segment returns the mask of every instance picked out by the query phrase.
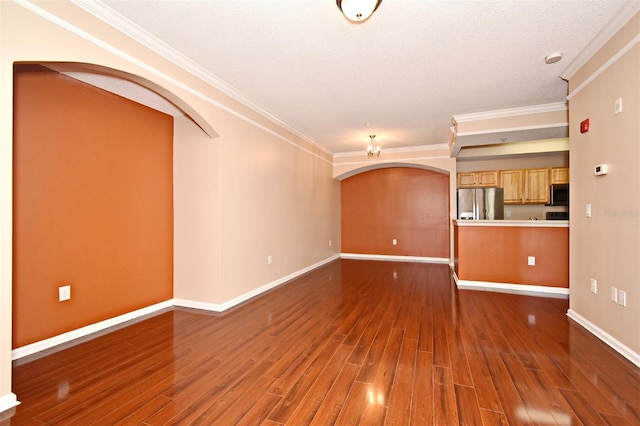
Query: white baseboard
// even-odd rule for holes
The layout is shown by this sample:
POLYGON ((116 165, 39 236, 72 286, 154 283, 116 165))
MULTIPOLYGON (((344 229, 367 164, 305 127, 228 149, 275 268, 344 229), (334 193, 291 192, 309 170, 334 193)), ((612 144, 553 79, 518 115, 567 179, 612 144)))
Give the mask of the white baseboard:
POLYGON ((183 299, 174 299, 174 305, 176 306, 199 309, 217 312, 222 312, 283 284, 289 281, 326 264, 339 258, 341 255, 335 255, 309 266, 294 272, 288 275, 237 297, 221 304, 209 303, 185 300, 183 299))
POLYGON ((569 309, 567 313, 567 316, 583 327, 630 361, 637 366, 640 367, 640 355, 594 324, 573 310, 569 309))
POLYGON ((5 411, 9 410, 15 407, 21 403, 17 399, 16 395, 13 393, 10 393, 0 396, 0 423, 4 418, 6 414, 10 415, 14 413, 5 413, 5 411))
POLYGON ((488 282, 480 281, 462 280, 457 277, 456 273, 452 271, 452 274, 457 287, 464 290, 480 290, 500 292, 526 295, 550 297, 563 298, 567 298, 569 295, 569 289, 561 287, 554 287, 534 285, 509 283, 488 282))
POLYGON ((409 262, 432 263, 436 263, 449 264, 451 259, 447 258, 427 257, 411 256, 404 256, 388 255, 370 254, 342 253, 340 257, 344 259, 365 260, 392 261, 399 262, 409 262))
POLYGON ((43 351, 70 341, 75 340, 120 324, 155 312, 173 306, 173 300, 169 300, 156 304, 112 318, 102 321, 46 339, 27 345, 12 350, 12 360, 14 360, 43 351))
POLYGON ((125 322, 130 321, 166 308, 176 306, 200 309, 217 312, 222 312, 301 275, 339 258, 337 254, 324 260, 295 272, 254 290, 221 304, 206 303, 179 299, 172 299, 109 319, 74 330, 37 342, 17 348, 12 350, 12 360, 16 360, 54 347, 107 329, 125 322))

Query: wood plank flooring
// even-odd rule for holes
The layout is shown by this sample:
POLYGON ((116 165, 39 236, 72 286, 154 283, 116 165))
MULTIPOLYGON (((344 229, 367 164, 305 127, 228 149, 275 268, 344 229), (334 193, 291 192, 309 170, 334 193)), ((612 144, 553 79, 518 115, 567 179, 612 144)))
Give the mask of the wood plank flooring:
POLYGON ((568 300, 474 291, 458 291, 452 283, 448 265, 338 260, 222 315, 176 308, 40 358, 16 362, 13 371, 14 391, 22 403, 11 418, 0 421, 0 425, 272 425, 420 425, 583 424, 640 425, 640 370, 567 318, 568 300))

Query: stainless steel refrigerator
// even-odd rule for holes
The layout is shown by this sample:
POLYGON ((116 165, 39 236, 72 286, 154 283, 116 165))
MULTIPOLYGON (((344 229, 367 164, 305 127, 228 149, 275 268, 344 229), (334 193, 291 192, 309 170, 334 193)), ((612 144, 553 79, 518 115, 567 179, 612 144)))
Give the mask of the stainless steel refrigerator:
POLYGON ((504 219, 504 188, 493 187, 489 188, 479 188, 457 189, 457 218, 464 220, 499 220, 504 219))

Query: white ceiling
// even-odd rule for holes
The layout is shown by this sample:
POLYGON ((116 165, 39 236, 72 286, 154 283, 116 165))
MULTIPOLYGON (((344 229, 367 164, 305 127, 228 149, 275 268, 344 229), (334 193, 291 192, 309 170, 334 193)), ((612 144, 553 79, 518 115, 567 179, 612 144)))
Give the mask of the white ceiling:
POLYGON ((343 17, 333 0, 289 0, 123 1, 103 0, 103 4, 115 11, 117 19, 126 18, 147 41, 150 35, 168 47, 174 57, 183 57, 272 115, 333 153, 363 150, 369 142, 368 134, 375 133, 382 149, 446 143, 453 115, 560 102, 566 99, 568 85, 559 76, 611 20, 638 2, 562 0, 508 1, 471 1, 385 0, 369 20, 356 25, 343 17), (551 52, 563 52, 565 59, 555 64, 545 65, 544 57, 551 52))

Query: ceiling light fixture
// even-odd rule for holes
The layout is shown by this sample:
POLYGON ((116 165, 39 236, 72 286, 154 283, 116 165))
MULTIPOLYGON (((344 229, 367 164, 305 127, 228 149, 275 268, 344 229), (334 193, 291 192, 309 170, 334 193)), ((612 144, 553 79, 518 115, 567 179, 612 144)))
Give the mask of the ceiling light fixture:
POLYGON ((376 144, 375 139, 376 135, 370 135, 370 140, 371 140, 369 145, 367 148, 367 155, 370 157, 376 156, 376 157, 380 155, 381 151, 381 147, 376 144))
POLYGON ((346 18, 354 22, 361 22, 367 20, 379 6, 382 0, 336 0, 336 4, 346 18))

